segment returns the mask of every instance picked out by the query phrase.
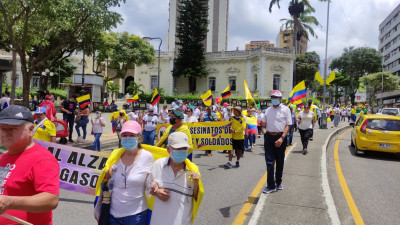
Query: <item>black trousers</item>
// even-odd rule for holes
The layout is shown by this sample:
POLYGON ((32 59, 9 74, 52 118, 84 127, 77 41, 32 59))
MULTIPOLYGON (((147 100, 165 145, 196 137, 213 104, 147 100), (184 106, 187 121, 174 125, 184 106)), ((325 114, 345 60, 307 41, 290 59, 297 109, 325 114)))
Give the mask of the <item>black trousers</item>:
POLYGON ((74 118, 75 120, 74 116, 65 116, 64 114, 63 119, 63 120, 67 122, 69 135, 69 140, 72 140, 72 135, 74 124, 74 118))
POLYGON ((303 149, 307 149, 309 140, 309 138, 313 136, 313 129, 308 129, 304 130, 300 129, 299 130, 301 136, 302 146, 303 144, 303 149))
POLYGON ((273 189, 275 189, 276 185, 280 185, 282 181, 282 177, 284 165, 285 152, 287 144, 287 141, 285 137, 282 144, 279 148, 275 146, 275 142, 282 136, 279 135, 275 136, 273 135, 265 134, 264 137, 265 158, 267 169, 268 174, 267 175, 267 184, 268 188, 273 189), (274 165, 276 162, 276 173, 274 165))

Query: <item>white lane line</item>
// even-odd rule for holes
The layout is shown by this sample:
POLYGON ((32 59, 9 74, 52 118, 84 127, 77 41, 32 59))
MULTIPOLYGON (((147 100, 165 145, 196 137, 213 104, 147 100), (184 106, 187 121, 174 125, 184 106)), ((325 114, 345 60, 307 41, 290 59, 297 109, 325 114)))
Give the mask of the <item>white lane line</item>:
MULTIPOLYGON (((266 202, 268 195, 269 194, 263 194, 261 189, 261 194, 259 198, 258 202, 253 212, 252 216, 249 221, 248 225, 256 225, 261 214, 263 213, 266 202)), ((298 142, 295 142, 285 156, 285 162, 288 157, 290 153, 295 147, 297 143, 298 142)))
POLYGON ((321 167, 321 171, 323 195, 325 199, 325 203, 327 207, 327 212, 331 220, 331 224, 335 225, 339 225, 341 224, 337 211, 331 192, 331 191, 328 178, 327 167, 327 158, 326 154, 328 145, 333 136, 340 132, 341 131, 347 128, 348 127, 344 127, 333 132, 329 135, 321 149, 322 151, 320 163, 321 167))

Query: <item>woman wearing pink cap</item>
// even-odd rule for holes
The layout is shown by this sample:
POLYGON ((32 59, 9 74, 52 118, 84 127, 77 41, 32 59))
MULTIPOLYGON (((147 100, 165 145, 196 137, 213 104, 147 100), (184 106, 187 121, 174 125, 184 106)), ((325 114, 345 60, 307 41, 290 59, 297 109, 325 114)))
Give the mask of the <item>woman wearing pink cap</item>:
POLYGON ((142 130, 140 125, 135 121, 128 121, 123 124, 121 131, 121 142, 122 148, 113 150, 105 166, 100 175, 96 189, 96 193, 100 192, 100 184, 108 180, 108 187, 111 192, 110 225, 117 224, 132 224, 136 225, 147 224, 147 210, 148 208, 145 195, 145 181, 151 170, 154 160, 152 154, 141 148, 140 142, 142 141, 142 130))

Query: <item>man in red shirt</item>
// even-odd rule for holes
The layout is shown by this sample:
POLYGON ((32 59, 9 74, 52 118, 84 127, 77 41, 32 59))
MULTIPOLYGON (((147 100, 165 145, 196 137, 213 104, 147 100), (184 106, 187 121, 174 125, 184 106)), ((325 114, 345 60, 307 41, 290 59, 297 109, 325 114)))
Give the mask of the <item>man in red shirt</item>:
POLYGON ((49 120, 53 122, 56 117, 56 109, 53 102, 49 100, 51 99, 50 95, 46 95, 45 97, 45 101, 42 102, 39 106, 39 107, 43 107, 46 108, 46 115, 49 120))
MULTIPOLYGON (((13 105, 0 112, 0 142, 9 150, 0 157, 0 215, 5 213, 36 225, 52 225, 52 210, 57 207, 59 199, 59 166, 57 161, 53 155, 45 148, 33 142, 33 131, 34 129, 32 113, 25 107, 13 105)), ((0 216, 0 224, 19 224, 4 217, 0 216)))

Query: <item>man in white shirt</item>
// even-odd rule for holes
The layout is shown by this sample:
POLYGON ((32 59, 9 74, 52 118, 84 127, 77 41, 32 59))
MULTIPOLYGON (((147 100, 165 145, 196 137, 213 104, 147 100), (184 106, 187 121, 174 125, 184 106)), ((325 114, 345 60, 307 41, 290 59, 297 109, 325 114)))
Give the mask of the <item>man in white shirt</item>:
POLYGON ((184 161, 188 155, 188 148, 190 148, 187 135, 182 132, 173 132, 168 138, 167 150, 171 156, 169 157, 158 159, 154 164, 149 178, 151 182, 151 194, 156 196, 155 197, 150 225, 173 225, 177 224, 182 225, 192 225, 193 209, 193 201, 197 200, 199 189, 199 182, 200 174, 196 172, 189 172, 184 161))
POLYGON ((154 115, 154 110, 153 108, 149 108, 148 110, 148 114, 146 114, 143 118, 143 125, 142 123, 143 129, 143 144, 154 146, 155 134, 157 126, 158 122, 159 123, 158 117, 155 113, 154 115))
POLYGON ((199 108, 199 106, 196 106, 194 111, 193 112, 193 117, 194 115, 197 119, 198 121, 200 118, 201 112, 199 108))
POLYGON ((3 94, 1 99, 0 100, 0 109, 1 109, 0 111, 5 109, 9 107, 10 105, 10 99, 7 94, 3 94))
POLYGON ((271 102, 272 106, 267 109, 264 116, 262 123, 264 128, 266 126, 266 132, 264 136, 265 160, 266 160, 268 176, 267 179, 267 185, 263 192, 268 194, 274 192, 278 189, 279 190, 283 190, 282 181, 282 176, 284 164, 285 151, 287 144, 286 137, 292 124, 292 120, 291 115, 289 108, 282 104, 281 105, 282 95, 279 90, 275 90, 271 92, 271 102), (275 161, 276 163, 276 174, 275 171, 275 161))

